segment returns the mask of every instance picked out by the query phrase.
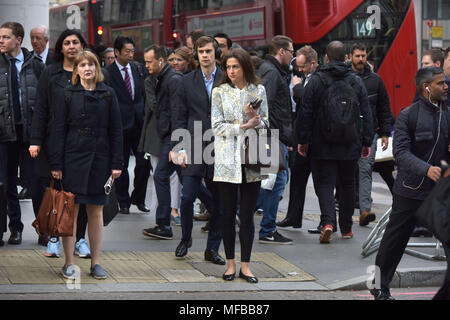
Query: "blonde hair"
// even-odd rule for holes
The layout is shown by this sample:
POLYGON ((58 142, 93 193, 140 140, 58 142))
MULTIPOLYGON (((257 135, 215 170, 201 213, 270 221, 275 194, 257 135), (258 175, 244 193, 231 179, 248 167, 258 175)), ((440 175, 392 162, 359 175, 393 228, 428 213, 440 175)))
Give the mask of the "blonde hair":
POLYGON ((92 63, 94 63, 96 70, 95 83, 98 83, 103 81, 104 80, 104 76, 101 70, 100 64, 97 57, 92 51, 88 50, 83 50, 78 53, 78 54, 74 61, 74 64, 72 78, 72 84, 75 85, 79 82, 80 79, 77 68, 78 68, 78 64, 85 59, 92 63))

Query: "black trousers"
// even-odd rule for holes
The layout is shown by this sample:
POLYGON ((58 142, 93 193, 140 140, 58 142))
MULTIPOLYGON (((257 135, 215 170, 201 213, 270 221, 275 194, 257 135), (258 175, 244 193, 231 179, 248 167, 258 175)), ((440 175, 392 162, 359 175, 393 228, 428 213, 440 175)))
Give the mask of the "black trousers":
POLYGON ((346 233, 350 232, 353 224, 352 219, 354 210, 355 178, 355 172, 357 164, 357 160, 334 160, 312 159, 312 172, 317 196, 318 196, 321 213, 321 225, 336 225, 336 215, 334 191, 339 180, 342 196, 339 196, 339 225, 341 233, 346 233))
POLYGON ((288 209, 286 217, 291 223, 296 224, 302 225, 302 220, 306 193, 306 189, 309 177, 311 173, 311 160, 309 156, 305 157, 301 156, 296 150, 293 154, 294 159, 291 166, 290 185, 289 200, 288 209))
POLYGON ((3 233, 7 231, 7 213, 6 188, 5 184, 4 184, 0 182, 0 240, 2 240, 3 233))
MULTIPOLYGON (((218 182, 219 193, 222 206, 223 214, 222 235, 226 258, 231 259, 235 259, 235 242, 236 234, 235 225, 237 209, 238 193, 240 197, 240 211, 239 216, 240 222, 239 237, 241 245, 241 262, 250 262, 251 254, 255 231, 254 220, 254 209, 258 199, 261 182, 236 184, 232 183, 218 182)), ((242 180, 245 181, 245 174, 242 180)))
POLYGON ((147 188, 147 184, 150 174, 151 165, 149 160, 144 159, 144 153, 137 151, 140 136, 137 129, 132 132, 123 134, 123 151, 124 167, 121 176, 115 181, 116 185, 116 193, 120 208, 129 208, 132 203, 139 204, 144 204, 147 188), (132 150, 136 160, 136 164, 134 170, 134 189, 130 198, 129 191, 129 179, 128 168, 130 156, 130 150, 132 150))
POLYGON ((11 232, 23 232, 24 226, 21 220, 21 210, 17 190, 19 159, 20 154, 29 148, 29 143, 23 140, 23 125, 16 125, 16 134, 17 138, 16 141, 6 142, 0 142, 0 182, 5 185, 7 208, 7 214, 9 218, 9 222, 8 226, 11 232))
MULTIPOLYGON (((417 220, 415 216, 415 212, 423 202, 423 200, 412 199, 393 194, 393 200, 392 211, 381 242, 375 262, 376 266, 380 268, 380 284, 381 290, 387 290, 392 280, 393 276, 405 250, 411 234, 416 224, 417 220)), ((450 251, 448 247, 443 245, 447 258, 447 271, 445 281, 450 283, 450 251)))

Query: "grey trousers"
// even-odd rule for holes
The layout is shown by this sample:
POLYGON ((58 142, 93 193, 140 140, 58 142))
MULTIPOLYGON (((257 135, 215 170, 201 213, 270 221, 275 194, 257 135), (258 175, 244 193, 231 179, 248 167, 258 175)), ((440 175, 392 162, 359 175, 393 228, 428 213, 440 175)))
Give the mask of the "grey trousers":
POLYGON ((371 197, 372 187, 372 174, 373 168, 375 161, 375 156, 377 149, 377 140, 379 136, 375 134, 371 148, 371 152, 369 157, 365 159, 358 159, 359 175, 359 200, 360 212, 367 211, 371 210, 372 201, 371 197))

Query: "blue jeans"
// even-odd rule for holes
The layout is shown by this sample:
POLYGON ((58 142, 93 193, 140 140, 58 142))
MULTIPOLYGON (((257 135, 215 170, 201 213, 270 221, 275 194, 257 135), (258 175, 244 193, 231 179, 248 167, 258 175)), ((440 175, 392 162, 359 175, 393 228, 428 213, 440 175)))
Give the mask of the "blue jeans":
POLYGON ((218 251, 222 237, 221 229, 222 223, 222 213, 220 207, 219 197, 217 184, 210 180, 205 179, 206 187, 202 184, 202 178, 198 176, 183 176, 182 183, 183 185, 180 209, 182 228, 182 240, 187 240, 191 239, 193 226, 193 204, 197 196, 205 205, 207 210, 211 213, 210 224, 210 229, 208 233, 207 250, 211 250, 218 251))
MULTIPOLYGON (((259 197, 257 207, 258 208, 263 210, 263 217, 260 226, 259 237, 260 239, 270 235, 275 231, 276 227, 276 220, 279 203, 284 190, 289 178, 289 173, 287 169, 277 174, 277 177, 273 189, 271 190, 260 189, 259 197)), ((286 168, 288 168, 288 153, 286 145, 283 144, 284 153, 285 153, 286 168)))

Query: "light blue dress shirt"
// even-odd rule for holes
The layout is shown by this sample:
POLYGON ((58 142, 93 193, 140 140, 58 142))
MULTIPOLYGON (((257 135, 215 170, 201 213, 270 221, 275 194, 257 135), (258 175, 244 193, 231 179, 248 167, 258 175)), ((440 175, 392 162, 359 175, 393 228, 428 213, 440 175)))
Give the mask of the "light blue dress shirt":
POLYGON ((215 75, 217 70, 217 66, 215 66, 215 68, 212 74, 211 73, 211 78, 212 79, 208 80, 203 72, 202 70, 202 72, 204 80, 205 86, 206 87, 209 98, 210 99, 211 99, 211 95, 214 82, 215 75))

